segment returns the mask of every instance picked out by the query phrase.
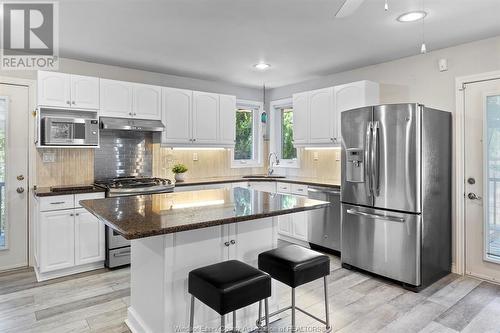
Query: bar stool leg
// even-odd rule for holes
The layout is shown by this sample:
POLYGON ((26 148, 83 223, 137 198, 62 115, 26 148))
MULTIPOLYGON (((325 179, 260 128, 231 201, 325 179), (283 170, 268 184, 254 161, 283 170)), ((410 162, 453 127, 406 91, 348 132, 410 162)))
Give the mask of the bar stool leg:
POLYGON ((236 333, 237 332, 236 327, 236 311, 233 311, 233 320, 232 318, 233 324, 233 328, 232 332, 236 333))
POLYGON ((190 315, 189 333, 193 333, 194 325, 194 306, 195 298, 192 294, 191 298, 190 315))
POLYGON ((296 332, 295 312, 295 288, 292 288, 292 292, 291 309, 291 332, 296 332))
POLYGON ((220 332, 223 333, 225 332, 225 315, 221 315, 221 327, 220 332))
POLYGON ((266 298, 264 302, 265 302, 265 316, 266 328, 266 332, 269 333, 270 331, 270 326, 269 328, 270 323, 269 322, 269 313, 268 298, 266 298))
POLYGON ((261 326, 262 310, 262 300, 260 300, 258 306, 258 319, 256 323, 256 324, 259 329, 262 325, 261 326))
POLYGON ((325 315, 326 321, 326 330, 329 331, 331 327, 330 325, 329 314, 329 308, 328 293, 328 289, 327 276, 325 276, 324 279, 324 286, 325 304, 325 309, 326 317, 325 315))

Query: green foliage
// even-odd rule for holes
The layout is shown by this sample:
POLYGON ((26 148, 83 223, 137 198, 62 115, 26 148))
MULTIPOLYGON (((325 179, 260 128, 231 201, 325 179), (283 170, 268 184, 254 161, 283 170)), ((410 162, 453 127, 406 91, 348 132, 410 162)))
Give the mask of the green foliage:
POLYGON ((234 153, 234 160, 244 160, 253 158, 253 112, 242 111, 238 111, 236 114, 236 139, 234 153))
POLYGON ((175 164, 172 169, 172 172, 176 174, 184 173, 188 171, 188 168, 183 164, 175 164))
POLYGON ((297 153, 296 149, 293 145, 293 111, 282 111, 282 152, 282 159, 294 159, 297 157, 297 153))

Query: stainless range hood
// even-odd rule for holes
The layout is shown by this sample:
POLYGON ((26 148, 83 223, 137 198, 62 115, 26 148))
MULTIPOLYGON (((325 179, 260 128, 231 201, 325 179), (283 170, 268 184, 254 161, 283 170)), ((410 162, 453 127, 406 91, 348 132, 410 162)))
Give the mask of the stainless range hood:
POLYGON ((162 132, 165 126, 163 124, 160 120, 131 119, 124 118, 104 117, 100 117, 100 128, 103 130, 122 130, 139 131, 162 132))

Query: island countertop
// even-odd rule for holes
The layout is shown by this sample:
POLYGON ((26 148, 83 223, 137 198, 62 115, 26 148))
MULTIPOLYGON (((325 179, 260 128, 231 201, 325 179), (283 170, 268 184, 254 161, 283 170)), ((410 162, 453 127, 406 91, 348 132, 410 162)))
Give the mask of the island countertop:
POLYGON ((259 191, 246 188, 234 188, 158 194, 86 200, 81 200, 80 204, 107 225, 127 239, 134 239, 191 230, 281 215, 327 207, 330 203, 289 194, 278 194, 259 191))

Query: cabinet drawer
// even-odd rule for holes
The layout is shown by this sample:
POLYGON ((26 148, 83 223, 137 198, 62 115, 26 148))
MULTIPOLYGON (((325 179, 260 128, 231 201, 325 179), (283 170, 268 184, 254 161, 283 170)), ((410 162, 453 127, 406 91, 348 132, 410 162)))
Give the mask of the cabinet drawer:
POLYGON ((291 184, 291 192, 292 194, 301 195, 307 196, 308 192, 308 187, 307 185, 295 184, 291 184))
POLYGON ((79 208, 83 206, 79 205, 81 200, 83 200, 105 198, 104 192, 100 192, 98 193, 89 193, 75 194, 75 200, 74 204, 75 208, 79 208))
POLYGON ((285 183, 279 182, 277 184, 277 192, 280 193, 290 193, 291 189, 291 187, 289 183, 285 183))
POLYGON ((62 195, 47 197, 40 197, 40 211, 46 211, 66 209, 70 209, 74 208, 74 195, 62 195))

